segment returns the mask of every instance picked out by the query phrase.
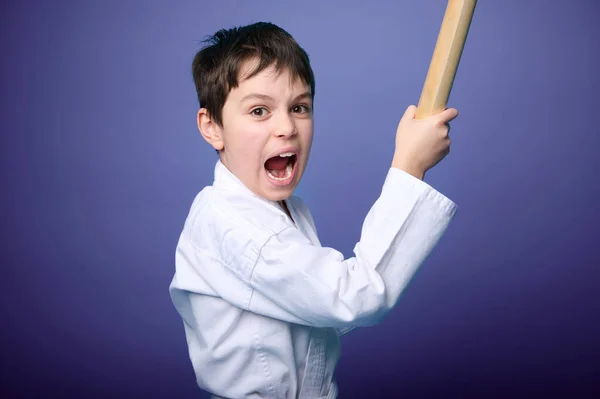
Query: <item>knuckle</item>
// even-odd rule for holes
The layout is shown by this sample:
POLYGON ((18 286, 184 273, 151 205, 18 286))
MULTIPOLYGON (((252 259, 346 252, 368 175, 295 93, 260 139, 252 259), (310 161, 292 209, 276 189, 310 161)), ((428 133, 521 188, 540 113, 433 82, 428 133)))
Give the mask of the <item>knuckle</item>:
POLYGON ((438 133, 441 138, 446 138, 448 135, 449 130, 447 126, 443 126, 438 129, 438 133))

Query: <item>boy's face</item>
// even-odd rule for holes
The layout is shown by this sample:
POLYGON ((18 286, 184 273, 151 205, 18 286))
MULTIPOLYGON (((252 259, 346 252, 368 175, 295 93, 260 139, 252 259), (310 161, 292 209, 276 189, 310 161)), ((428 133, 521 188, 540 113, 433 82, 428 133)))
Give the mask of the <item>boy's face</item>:
POLYGON ((222 111, 222 128, 215 123, 202 124, 202 109, 199 113, 199 126, 205 138, 219 151, 222 163, 254 193, 268 200, 279 201, 290 197, 301 179, 307 164, 312 143, 313 127, 312 103, 309 87, 299 79, 292 80, 290 74, 285 69, 278 74, 272 66, 265 69, 250 79, 245 79, 246 73, 252 64, 243 67, 239 86, 230 91, 222 111))

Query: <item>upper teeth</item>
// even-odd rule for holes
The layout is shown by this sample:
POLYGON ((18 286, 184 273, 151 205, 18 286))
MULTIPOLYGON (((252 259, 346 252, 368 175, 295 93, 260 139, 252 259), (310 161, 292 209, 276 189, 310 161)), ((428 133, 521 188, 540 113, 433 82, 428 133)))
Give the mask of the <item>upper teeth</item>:
POLYGON ((294 155, 294 153, 292 152, 286 152, 288 153, 283 153, 278 156, 282 157, 290 157, 294 155))

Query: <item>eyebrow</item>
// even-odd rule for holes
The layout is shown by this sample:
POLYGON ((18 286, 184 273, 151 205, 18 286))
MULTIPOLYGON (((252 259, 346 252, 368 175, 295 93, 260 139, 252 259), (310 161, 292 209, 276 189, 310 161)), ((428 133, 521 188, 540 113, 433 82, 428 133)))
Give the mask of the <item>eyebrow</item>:
MULTIPOLYGON (((255 93, 251 93, 243 97, 240 101, 240 102, 244 102, 253 99, 257 99, 265 101, 274 101, 274 98, 264 94, 255 93)), ((310 96, 310 92, 307 91, 295 97, 292 102, 294 102, 298 101, 302 99, 310 99, 311 95, 310 96)))

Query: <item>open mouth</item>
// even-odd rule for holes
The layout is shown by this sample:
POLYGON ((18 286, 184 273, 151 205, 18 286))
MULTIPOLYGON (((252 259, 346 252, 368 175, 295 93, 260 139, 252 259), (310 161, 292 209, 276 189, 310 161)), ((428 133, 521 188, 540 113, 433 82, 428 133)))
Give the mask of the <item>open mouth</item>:
POLYGON ((268 159, 265 163, 265 169, 267 174, 270 179, 277 183, 284 184, 290 182, 294 174, 297 157, 296 153, 291 152, 287 152, 268 159))

